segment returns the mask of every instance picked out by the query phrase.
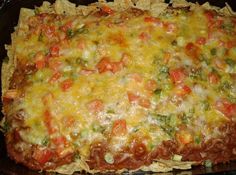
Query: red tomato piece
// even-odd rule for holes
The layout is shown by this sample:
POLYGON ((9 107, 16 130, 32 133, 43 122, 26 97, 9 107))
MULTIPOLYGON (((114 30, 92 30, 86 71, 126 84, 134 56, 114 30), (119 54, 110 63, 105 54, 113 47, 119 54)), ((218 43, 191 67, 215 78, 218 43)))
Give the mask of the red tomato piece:
POLYGON ((121 119, 114 121, 112 129, 112 135, 115 136, 121 136, 127 134, 127 130, 126 121, 127 120, 121 119))
POLYGON ((48 63, 48 67, 53 70, 57 72, 58 72, 60 67, 62 64, 62 62, 60 60, 56 59, 49 59, 48 63))
POLYGON ((208 79, 211 84, 217 84, 219 81, 219 77, 216 73, 212 72, 208 74, 208 79))
POLYGON ((63 146, 66 145, 67 141, 65 137, 63 136, 59 136, 57 137, 52 139, 52 141, 55 145, 59 146, 63 146))
POLYGON ((150 108, 151 104, 150 100, 146 98, 140 98, 138 102, 139 105, 145 108, 150 108))
POLYGON ((53 57, 58 57, 59 56, 59 52, 60 50, 58 45, 54 45, 50 47, 50 55, 53 57))
POLYGON ((61 84, 61 88, 64 92, 68 90, 68 89, 72 87, 73 81, 71 79, 68 79, 64 80, 61 84))
POLYGON ((144 18, 144 22, 157 24, 158 25, 162 25, 162 23, 160 19, 155 17, 149 16, 144 18))
POLYGON ((158 86, 156 81, 151 79, 150 81, 149 79, 145 85, 145 89, 149 91, 153 91, 152 92, 156 90, 158 86))
POLYGON ((215 15, 215 14, 212 10, 208 10, 204 12, 204 14, 208 21, 212 21, 214 19, 215 15))
POLYGON ((90 75, 96 72, 95 70, 86 69, 82 69, 80 72, 81 75, 90 75))
POLYGON ((87 106, 88 110, 94 113, 100 112, 104 110, 104 104, 102 100, 96 99, 91 101, 87 104, 87 106))
POLYGON ((193 59, 194 61, 199 59, 200 52, 200 48, 194 44, 190 42, 190 43, 187 44, 185 48, 185 51, 186 55, 193 59))
POLYGON ((185 144, 191 143, 193 141, 193 137, 190 132, 186 131, 181 131, 177 133, 176 136, 177 139, 180 143, 185 144))
POLYGON ((102 5, 101 10, 107 14, 111 15, 114 14, 114 10, 108 6, 103 6, 102 5))
POLYGON ((41 59, 43 60, 37 60, 35 64, 37 69, 41 69, 45 67, 46 63, 45 64, 45 60, 41 59))
POLYGON ((46 110, 43 117, 44 123, 48 131, 48 132, 50 135, 56 132, 56 128, 54 126, 52 122, 52 117, 49 111, 47 110, 46 110))
POLYGON ((227 118, 231 119, 232 117, 236 117, 236 104, 234 103, 232 103, 226 99, 220 99, 216 101, 215 105, 216 109, 224 114, 227 118))
POLYGON ((163 24, 165 25, 164 26, 165 28, 167 33, 173 33, 177 32, 177 28, 176 24, 168 22, 167 22, 163 24))
POLYGON ((98 64, 96 66, 97 70, 98 68, 99 73, 103 73, 109 71, 113 73, 114 73, 121 70, 123 66, 123 63, 121 62, 111 62, 107 57, 103 57, 105 58, 102 58, 98 64))
POLYGON ((186 85, 179 85, 177 88, 177 95, 181 96, 185 96, 191 93, 192 91, 190 87, 186 85))
POLYGON ((183 68, 175 68, 177 69, 173 69, 169 71, 170 77, 173 83, 177 84, 183 82, 186 76, 183 68))
POLYGON ((57 81, 61 76, 61 73, 59 72, 55 72, 52 76, 49 81, 49 83, 53 83, 57 81))
POLYGON ((199 37, 198 39, 197 37, 196 43, 200 45, 202 45, 206 44, 206 38, 204 37, 199 37))
POLYGON ((56 35, 55 30, 56 32, 55 26, 43 25, 42 26, 42 31, 48 38, 52 38, 53 37, 56 35))
POLYGON ((50 161, 50 160, 53 156, 52 150, 51 152, 49 149, 41 149, 37 148, 39 149, 34 150, 32 157, 38 162, 39 162, 39 164, 43 165, 47 162, 50 161))
POLYGON ((132 102, 130 103, 138 101, 140 97, 137 95, 131 92, 127 92, 127 94, 129 102, 132 102))
POLYGON ((150 39, 150 35, 148 33, 144 32, 143 32, 139 35, 139 39, 141 39, 143 41, 148 41, 150 39))
POLYGON ((68 32, 67 31, 72 28, 72 21, 70 21, 68 22, 59 28, 64 32, 68 32))

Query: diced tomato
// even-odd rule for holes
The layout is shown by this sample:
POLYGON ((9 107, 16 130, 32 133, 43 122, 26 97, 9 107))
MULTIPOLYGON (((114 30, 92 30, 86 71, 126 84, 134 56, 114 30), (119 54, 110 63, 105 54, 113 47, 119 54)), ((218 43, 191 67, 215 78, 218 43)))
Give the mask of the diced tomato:
POLYGON ((190 87, 186 85, 178 85, 177 88, 177 93, 176 91, 177 95, 182 96, 184 96, 191 93, 192 91, 190 87))
POLYGON ((180 143, 184 144, 184 145, 189 143, 193 141, 193 137, 190 132, 186 131, 181 131, 177 133, 176 136, 177 139, 180 143))
POLYGON ((158 25, 162 25, 162 23, 160 19, 155 17, 149 16, 147 17, 146 18, 145 16, 144 21, 148 23, 153 23, 158 25))
POLYGON ((53 70, 57 72, 58 70, 59 72, 59 69, 62 64, 63 63, 59 60, 55 58, 56 59, 49 59, 48 63, 48 67, 53 70))
POLYGON ((56 132, 56 128, 54 126, 52 122, 52 117, 49 111, 47 109, 44 113, 43 119, 44 121, 45 127, 46 125, 47 130, 50 135, 56 132))
POLYGON ((126 66, 130 63, 131 59, 131 56, 129 54, 125 53, 122 54, 121 62, 122 62, 124 66, 126 66))
POLYGON ((126 46, 127 48, 127 40, 123 33, 119 32, 111 34, 108 38, 109 42, 113 43, 111 44, 116 44, 120 46, 125 48, 126 46))
POLYGON ((52 76, 49 81, 49 83, 53 83, 57 81, 61 76, 61 73, 59 72, 55 72, 52 76))
POLYGON ((121 62, 111 62, 107 57, 103 57, 105 58, 102 58, 98 64, 96 66, 97 70, 98 68, 99 73, 103 73, 109 71, 111 71, 113 73, 117 72, 121 70, 123 66, 123 63, 121 62))
POLYGON ((45 106, 51 105, 50 104, 52 101, 54 97, 52 93, 48 93, 42 97, 42 101, 45 106))
POLYGON ((194 44, 190 42, 190 43, 187 44, 185 48, 185 51, 186 55, 193 59, 195 61, 199 59, 200 52, 200 48, 194 44))
POLYGON ((70 21, 68 22, 59 28, 64 32, 68 32, 67 31, 72 28, 72 21, 70 21))
POLYGON ((80 39, 78 43, 78 47, 80 50, 84 50, 86 46, 86 43, 84 39, 80 39))
POLYGON ((110 15, 114 14, 114 10, 112 9, 108 6, 105 6, 105 5, 101 7, 101 10, 106 13, 110 15))
POLYGON ((236 40, 230 40, 232 41, 228 41, 226 44, 226 46, 229 50, 230 49, 236 46, 236 40))
POLYGON ((60 50, 58 45, 54 45, 50 47, 50 55, 53 57, 58 57, 59 56, 59 52, 60 50))
POLYGON ((70 127, 74 124, 75 124, 76 121, 74 117, 72 116, 67 116, 63 118, 63 124, 64 122, 66 127, 70 127))
POLYGON ((196 43, 200 45, 205 45, 206 43, 206 38, 204 37, 199 37, 198 39, 197 37, 196 43))
POLYGON ((173 33, 177 32, 177 28, 176 24, 168 22, 164 23, 164 28, 165 28, 167 33, 173 33))
POLYGON ((169 71, 170 77, 173 83, 175 83, 175 84, 183 82, 186 76, 183 68, 175 68, 177 69, 173 69, 169 71))
POLYGON ((208 74, 208 79, 211 84, 217 84, 219 81, 219 77, 216 73, 212 72, 208 74))
POLYGON ((38 162, 39 162, 39 164, 43 165, 47 162, 50 161, 50 160, 53 156, 52 150, 51 152, 49 149, 43 149, 37 148, 39 149, 34 150, 32 157, 38 162))
POLYGON ((127 92, 127 94, 129 102, 133 103, 131 102, 137 102, 139 99, 141 97, 131 92, 127 92))
POLYGON ((37 60, 35 64, 37 69, 41 69, 45 67, 46 64, 44 59, 40 60, 37 60))
POLYGON ((227 118, 231 119, 232 117, 236 117, 236 103, 232 103, 226 99, 220 99, 216 101, 215 105, 216 109, 224 114, 227 118))
POLYGON ((100 112, 104 110, 104 104, 102 100, 96 99, 91 101, 87 104, 87 106, 88 110, 94 113, 100 112))
POLYGON ((141 76, 139 73, 134 73, 130 75, 132 79, 139 83, 141 83, 143 80, 142 74, 141 76))
POLYGON ((213 61, 216 67, 222 70, 225 70, 227 66, 227 65, 223 60, 219 58, 215 58, 214 61, 213 61))
POLYGON ((169 52, 165 52, 163 58, 164 63, 167 64, 169 61, 171 57, 171 54, 169 52))
POLYGON ((55 30, 56 32, 55 26, 46 25, 42 25, 42 32, 49 38, 51 38, 55 36, 56 35, 55 30))
POLYGON ((64 80, 61 84, 61 88, 64 92, 68 90, 68 89, 72 87, 73 81, 71 79, 68 79, 64 80))
POLYGON ((67 141, 65 137, 63 136, 60 136, 53 138, 52 141, 55 145, 59 146, 63 146, 66 145, 67 141))
POLYGON ((147 149, 145 144, 140 141, 134 141, 134 143, 132 145, 132 152, 136 160, 142 160, 148 153, 147 149))
POLYGON ((156 90, 158 86, 156 81, 152 79, 150 80, 148 80, 145 85, 145 89, 149 91, 153 91, 152 92, 156 90))
POLYGON ((81 75, 90 75, 96 72, 95 70, 86 69, 82 69, 80 72, 81 75))
POLYGON ((150 100, 146 98, 140 98, 138 102, 139 105, 145 108, 150 108, 151 104, 150 100))
POLYGON ((112 129, 112 135, 115 136, 121 136, 127 134, 127 130, 126 121, 127 120, 121 119, 114 121, 112 129))
POLYGON ((208 21, 212 21, 214 19, 215 15, 215 14, 212 10, 208 10, 204 12, 204 14, 206 17, 208 21))
POLYGON ((139 35, 139 39, 141 39, 143 41, 148 41, 150 39, 150 35, 148 33, 144 32, 143 32, 139 35))

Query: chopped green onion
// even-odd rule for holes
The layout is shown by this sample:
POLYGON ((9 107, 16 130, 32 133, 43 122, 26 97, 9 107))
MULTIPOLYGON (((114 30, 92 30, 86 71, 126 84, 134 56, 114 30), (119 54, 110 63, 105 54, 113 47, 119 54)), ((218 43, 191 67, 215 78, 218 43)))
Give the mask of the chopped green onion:
POLYGON ((68 29, 66 32, 66 34, 68 38, 72 38, 74 35, 74 33, 72 29, 68 29))
POLYGON ((217 52, 216 48, 212 48, 210 51, 211 55, 214 56, 215 56, 217 52))
POLYGON ((181 161, 182 160, 182 156, 180 155, 174 154, 172 158, 172 160, 177 161, 181 161))
POLYGON ((204 164, 206 168, 211 168, 212 166, 212 161, 210 160, 205 160, 204 164))
POLYGON ((160 95, 160 94, 162 90, 163 89, 156 89, 154 92, 155 95, 160 95))
POLYGON ((231 67, 234 67, 236 65, 236 61, 232 59, 228 58, 225 60, 226 64, 227 64, 231 67))
POLYGON ((49 139, 50 138, 46 137, 42 140, 42 145, 45 146, 47 146, 49 143, 49 139))
POLYGON ((112 154, 108 152, 108 153, 105 154, 104 158, 107 163, 112 164, 114 163, 114 159, 112 154))

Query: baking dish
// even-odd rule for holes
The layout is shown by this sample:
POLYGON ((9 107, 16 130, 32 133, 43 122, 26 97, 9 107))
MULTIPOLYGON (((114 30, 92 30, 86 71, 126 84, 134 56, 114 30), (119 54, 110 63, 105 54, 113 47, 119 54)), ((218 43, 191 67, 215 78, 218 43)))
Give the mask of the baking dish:
MULTIPOLYGON (((25 1, 16 0, 14 1, 5 1, 5 3, 2 8, 0 15, 1 15, 0 19, 1 23, 0 30, 2 34, 0 39, 1 43, 1 52, 0 54, 1 58, 4 58, 6 54, 3 45, 6 43, 10 43, 10 33, 12 33, 13 29, 17 22, 18 15, 20 7, 26 7, 31 8, 34 6, 38 6, 40 5, 42 1, 38 1, 34 2, 34 1, 25 0, 25 1)), ((15 166, 16 165, 4 157, 6 157, 4 149, 4 144, 1 144, 3 152, 1 157, 3 157, 3 159, 1 163, 3 169, 2 172, 6 174, 24 174, 31 173, 31 171, 28 171, 20 166, 19 165, 15 166), (16 172, 19 171, 21 172, 16 172)), ((222 165, 216 166, 211 169, 205 169, 202 167, 196 167, 191 171, 187 171, 186 173, 196 174, 203 173, 215 172, 232 170, 235 169, 230 167, 235 163, 232 163, 227 165, 222 165)), ((215 1, 215 3, 211 2, 212 5, 216 5, 221 6, 225 3, 222 1, 215 1)), ((80 4, 85 4, 90 3, 93 1, 80 1, 80 4)), ((175 171, 177 172, 172 172, 174 173, 178 173, 181 171, 175 171)), ((203 1, 199 1, 199 3, 203 3, 203 1)), ((37 172, 32 172, 33 174, 37 172)), ((74 2, 77 3, 78 5, 78 2, 74 2)))

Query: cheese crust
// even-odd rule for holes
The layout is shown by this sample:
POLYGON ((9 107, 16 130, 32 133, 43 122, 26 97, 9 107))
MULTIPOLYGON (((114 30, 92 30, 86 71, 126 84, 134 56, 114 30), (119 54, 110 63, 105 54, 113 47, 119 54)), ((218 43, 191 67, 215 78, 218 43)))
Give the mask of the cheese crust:
POLYGON ((171 5, 159 0, 140 0, 136 1, 124 0, 116 0, 112 2, 101 1, 87 6, 78 6, 65 0, 57 0, 53 5, 45 1, 42 6, 34 9, 21 9, 19 21, 15 31, 12 35, 12 45, 6 46, 9 60, 3 63, 2 70, 2 96, 4 118, 2 122, 2 129, 5 133, 8 155, 17 162, 21 163, 32 169, 52 171, 67 174, 71 174, 76 171, 85 171, 90 173, 114 171, 119 172, 140 170, 158 172, 166 172, 175 169, 190 169, 192 165, 212 162, 213 164, 229 162, 236 159, 236 16, 229 6, 222 8, 212 7, 207 3, 202 5, 190 3, 183 1, 173 1, 171 5))

